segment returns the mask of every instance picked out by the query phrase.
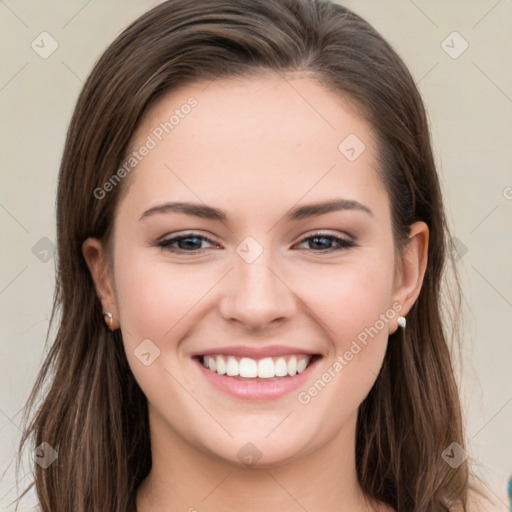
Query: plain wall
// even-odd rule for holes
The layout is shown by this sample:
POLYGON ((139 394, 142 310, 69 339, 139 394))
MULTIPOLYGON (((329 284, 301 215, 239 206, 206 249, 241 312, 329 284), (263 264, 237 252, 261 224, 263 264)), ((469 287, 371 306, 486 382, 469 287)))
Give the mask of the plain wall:
MULTIPOLYGON (((512 470, 512 270, 512 1, 349 0, 340 2, 364 16, 392 44, 405 61, 418 84, 429 112, 435 152, 458 257, 468 312, 465 323, 462 388, 470 457, 474 460, 476 473, 485 479, 489 492, 496 497, 496 511, 507 511, 506 481, 512 470)), ((0 228, 2 233, 0 284, 1 338, 0 351, 0 511, 15 510, 9 504, 16 496, 14 461, 20 434, 20 411, 29 392, 45 352, 44 342, 50 314, 54 283, 53 251, 56 180, 67 127, 82 84, 101 52, 128 23, 159 2, 144 0, 48 1, 6 0, 0 3, 0 32, 2 36, 0 88, 1 148, 0 228), (39 54, 51 49, 52 40, 41 32, 48 32, 59 46, 47 59, 39 54)), ((31 481, 25 465, 19 487, 21 491, 31 481)), ((21 512, 28 509, 30 499, 22 501, 21 512)))

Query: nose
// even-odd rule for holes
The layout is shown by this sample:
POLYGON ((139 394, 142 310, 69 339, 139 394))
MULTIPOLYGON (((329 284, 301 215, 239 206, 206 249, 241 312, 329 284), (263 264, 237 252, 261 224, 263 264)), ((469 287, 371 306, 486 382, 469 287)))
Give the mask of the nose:
POLYGON ((285 322, 287 318, 291 318, 296 311, 297 298, 294 293, 291 285, 282 274, 266 249, 255 261, 249 263, 235 253, 234 258, 234 269, 230 274, 225 293, 220 303, 220 310, 223 317, 228 321, 242 324, 246 329, 251 331, 264 330, 272 326, 285 322))

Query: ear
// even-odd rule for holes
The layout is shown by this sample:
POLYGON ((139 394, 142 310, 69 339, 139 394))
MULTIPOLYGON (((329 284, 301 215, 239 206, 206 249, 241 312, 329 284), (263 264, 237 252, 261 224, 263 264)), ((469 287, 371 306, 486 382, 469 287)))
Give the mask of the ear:
MULTIPOLYGON (((427 265, 428 255, 429 231, 427 224, 424 222, 417 222, 411 225, 408 241, 403 249, 401 261, 397 262, 397 270, 395 276, 395 281, 393 297, 395 302, 398 302, 403 306, 398 315, 405 317, 417 299, 421 290, 427 265)), ((394 333, 398 328, 398 318, 395 318, 390 324, 389 334, 394 333)))
POLYGON ((108 324, 111 329, 119 328, 119 317, 112 276, 110 275, 107 255, 102 243, 97 238, 87 238, 82 245, 82 252, 87 264, 92 277, 97 294, 102 304, 103 312, 110 312, 113 316, 112 324, 108 324))

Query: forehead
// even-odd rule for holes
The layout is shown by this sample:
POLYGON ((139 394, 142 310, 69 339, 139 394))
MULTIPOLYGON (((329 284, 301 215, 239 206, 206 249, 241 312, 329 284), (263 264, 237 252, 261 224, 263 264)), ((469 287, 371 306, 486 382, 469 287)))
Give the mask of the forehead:
POLYGON ((269 74, 264 76, 223 79, 191 84, 167 94, 147 111, 131 141, 129 153, 138 151, 145 146, 150 147, 138 161, 129 177, 130 185, 128 195, 146 205, 170 198, 184 200, 198 199, 213 203, 217 197, 258 209, 258 199, 263 197, 285 206, 296 203, 307 194, 309 200, 325 199, 326 194, 343 195, 343 191, 375 200, 383 191, 379 175, 374 135, 371 128, 347 99, 330 91, 314 79, 306 76, 269 74))

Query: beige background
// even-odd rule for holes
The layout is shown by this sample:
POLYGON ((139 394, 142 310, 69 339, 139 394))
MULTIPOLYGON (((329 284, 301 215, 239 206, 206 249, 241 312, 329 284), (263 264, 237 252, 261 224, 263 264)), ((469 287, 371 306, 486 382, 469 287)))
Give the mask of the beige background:
MULTIPOLYGON (((409 67, 420 88, 428 108, 438 164, 458 253, 468 310, 465 323, 463 389, 470 455, 497 504, 491 510, 507 512, 506 481, 512 470, 512 271, 512 29, 512 0, 349 0, 341 2, 365 17, 394 45, 409 67)), ((28 1, 0 0, 1 65, 0 70, 1 153, 0 226, 2 234, 0 281, 1 334, 0 357, 0 511, 15 510, 10 503, 15 498, 14 459, 20 433, 20 410, 42 360, 53 291, 54 265, 51 250, 55 240, 54 211, 56 180, 66 129, 81 85, 105 46, 135 17, 159 2, 146 0, 138 1, 28 1), (46 30, 59 46, 46 60, 30 47, 45 37, 45 49, 51 49, 49 36, 39 36, 46 30)), ((30 481, 27 463, 21 472, 20 490, 30 481)), ((30 510, 31 499, 25 499, 19 511, 30 510)))

